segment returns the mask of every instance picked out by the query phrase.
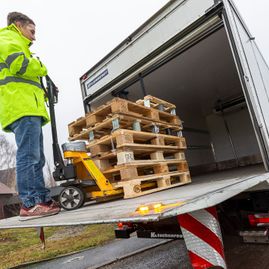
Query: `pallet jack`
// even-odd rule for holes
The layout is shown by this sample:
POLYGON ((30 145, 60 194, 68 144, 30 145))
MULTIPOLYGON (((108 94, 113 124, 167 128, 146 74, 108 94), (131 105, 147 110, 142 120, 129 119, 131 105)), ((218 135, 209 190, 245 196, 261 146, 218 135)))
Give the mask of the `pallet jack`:
POLYGON ((99 169, 88 154, 86 147, 86 143, 82 141, 63 143, 62 148, 64 160, 58 142, 55 111, 54 105, 58 102, 58 89, 57 87, 48 75, 46 77, 46 87, 42 82, 42 84, 47 96, 51 122, 52 142, 55 170, 53 174, 55 181, 65 181, 59 185, 64 187, 59 196, 59 202, 62 208, 66 210, 73 210, 82 206, 86 200, 106 200, 120 196, 123 196, 123 189, 114 189, 110 182, 99 169))

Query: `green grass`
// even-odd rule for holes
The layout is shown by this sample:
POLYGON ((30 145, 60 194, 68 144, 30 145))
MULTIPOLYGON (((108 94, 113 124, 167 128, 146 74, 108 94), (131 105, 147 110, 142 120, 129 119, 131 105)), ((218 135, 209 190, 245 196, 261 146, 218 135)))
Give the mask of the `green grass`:
POLYGON ((24 263, 57 257, 57 256, 73 252, 100 245, 114 238, 113 225, 88 225, 80 233, 70 239, 70 235, 61 236, 57 239, 49 239, 53 235, 61 234, 68 227, 55 227, 45 228, 46 247, 43 251, 40 240, 37 234, 37 230, 33 228, 15 229, 0 230, 0 269, 5 269, 24 263))

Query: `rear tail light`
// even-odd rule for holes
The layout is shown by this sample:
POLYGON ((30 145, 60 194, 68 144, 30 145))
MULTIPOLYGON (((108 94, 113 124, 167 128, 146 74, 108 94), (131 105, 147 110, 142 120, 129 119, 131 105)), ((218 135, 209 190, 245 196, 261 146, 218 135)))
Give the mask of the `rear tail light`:
POLYGON ((248 215, 248 219, 251 226, 259 226, 257 227, 265 226, 269 226, 269 214, 265 213, 266 214, 258 214, 248 215))

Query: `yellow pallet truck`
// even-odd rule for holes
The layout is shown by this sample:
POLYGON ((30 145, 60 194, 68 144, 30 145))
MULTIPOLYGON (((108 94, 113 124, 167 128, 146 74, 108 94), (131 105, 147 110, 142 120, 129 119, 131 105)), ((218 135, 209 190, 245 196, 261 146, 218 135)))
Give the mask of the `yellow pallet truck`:
POLYGON ((96 199, 105 200, 120 196, 123 196, 123 189, 114 189, 112 185, 91 159, 87 152, 85 142, 82 141, 66 143, 62 145, 64 160, 61 152, 58 141, 56 122, 55 111, 54 107, 58 100, 58 89, 49 76, 46 76, 46 85, 42 84, 47 96, 51 120, 52 142, 55 169, 53 175, 55 181, 62 181, 60 185, 65 188, 61 192, 58 200, 62 208, 69 210, 73 210, 82 206, 86 200, 98 200, 96 199))

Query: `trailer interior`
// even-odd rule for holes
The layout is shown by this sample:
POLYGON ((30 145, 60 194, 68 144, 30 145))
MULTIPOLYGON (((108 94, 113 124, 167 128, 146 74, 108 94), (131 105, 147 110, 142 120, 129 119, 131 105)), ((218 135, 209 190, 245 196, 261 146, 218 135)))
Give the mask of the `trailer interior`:
MULTIPOLYGON (((245 100, 244 95, 225 29, 222 27, 189 48, 170 59, 143 77, 144 88, 146 93, 168 101, 176 105, 177 114, 183 122, 183 135, 186 139, 188 148, 186 155, 192 176, 215 171, 260 164, 260 169, 264 171, 260 151, 248 108, 245 100)), ((134 83, 125 87, 121 87, 121 91, 115 90, 111 93, 91 104, 92 108, 96 107, 112 98, 116 95, 133 101, 144 98, 140 79, 134 83)))

